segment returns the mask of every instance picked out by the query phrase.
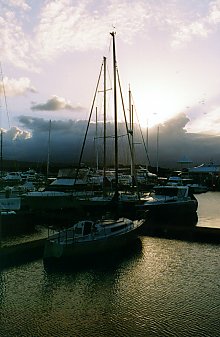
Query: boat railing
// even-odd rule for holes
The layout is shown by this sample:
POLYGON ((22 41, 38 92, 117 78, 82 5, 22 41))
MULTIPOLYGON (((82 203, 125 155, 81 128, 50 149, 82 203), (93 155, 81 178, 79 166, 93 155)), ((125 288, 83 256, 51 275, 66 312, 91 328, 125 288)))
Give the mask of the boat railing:
POLYGON ((170 201, 176 201, 178 199, 177 196, 161 195, 155 195, 154 198, 157 202, 158 201, 164 200, 165 202, 170 201))
POLYGON ((129 224, 120 225, 121 228, 118 228, 118 226, 112 227, 112 230, 110 234, 108 227, 103 226, 101 235, 100 236, 100 232, 95 229, 95 227, 91 229, 91 232, 85 235, 79 236, 76 232, 74 228, 68 228, 64 230, 53 231, 53 233, 51 236, 51 228, 48 227, 48 239, 59 244, 64 244, 66 245, 71 244, 77 242, 79 238, 83 241, 86 240, 95 241, 100 237, 107 238, 109 235, 114 234, 118 231, 119 233, 120 234, 128 232, 133 229, 134 229, 134 223, 133 221, 129 224))

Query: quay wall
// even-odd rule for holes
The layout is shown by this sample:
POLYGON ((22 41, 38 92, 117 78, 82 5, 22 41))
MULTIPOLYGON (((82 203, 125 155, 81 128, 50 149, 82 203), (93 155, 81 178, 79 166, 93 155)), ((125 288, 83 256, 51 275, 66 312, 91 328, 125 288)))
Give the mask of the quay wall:
MULTIPOLYGON (((198 242, 216 244, 220 244, 220 228, 198 227, 197 226, 188 228, 184 227, 163 226, 159 226, 145 225, 141 233, 142 236, 152 236, 169 239, 174 239, 185 240, 193 242, 198 242)), ((38 259, 42 259, 44 250, 45 238, 36 240, 10 246, 6 246, 0 247, 0 269, 14 265, 24 263, 38 259)))
POLYGON ((0 248, 0 269, 11 265, 18 264, 26 262, 37 259, 42 258, 43 255, 44 245, 46 239, 44 238, 40 239, 10 246, 4 246, 0 248))

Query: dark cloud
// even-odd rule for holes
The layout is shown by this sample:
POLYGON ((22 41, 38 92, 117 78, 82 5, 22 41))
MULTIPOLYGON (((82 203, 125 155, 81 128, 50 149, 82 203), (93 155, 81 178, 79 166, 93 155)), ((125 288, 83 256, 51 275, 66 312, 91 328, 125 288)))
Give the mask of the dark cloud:
POLYGON ((85 109, 79 106, 72 106, 69 102, 65 100, 65 98, 60 97, 56 96, 52 96, 52 98, 46 101, 48 102, 42 104, 38 104, 34 103, 33 104, 31 108, 32 110, 41 111, 53 111, 66 110, 77 111, 81 111, 85 109))
POLYGON ((162 127, 160 127, 163 133, 171 135, 171 134, 174 135, 180 133, 186 133, 185 127, 190 120, 184 113, 181 113, 169 120, 163 123, 162 127))
MULTIPOLYGON (((148 154, 151 166, 156 166, 157 154, 157 135, 159 138, 159 166, 166 167, 178 167, 177 162, 182 158, 186 157, 193 161, 195 165, 212 160, 216 163, 220 163, 220 142, 219 137, 192 133, 187 133, 185 128, 189 120, 183 113, 171 119, 162 125, 159 125, 159 135, 157 125, 149 130, 148 154)), ((20 116, 19 121, 23 128, 12 128, 4 134, 4 159, 10 159, 23 160, 39 162, 46 162, 48 150, 49 126, 49 121, 42 118, 36 118, 25 116, 20 116), (23 132, 21 129, 28 130, 23 132)), ((87 121, 63 120, 57 120, 51 122, 51 132, 50 157, 52 163, 78 163, 80 153, 87 125, 87 121)), ((96 157, 95 137, 96 127, 95 123, 91 123, 89 130, 82 162, 93 163, 95 166, 96 157)), ((125 125, 120 122, 119 127, 119 164, 130 164, 130 159, 127 141, 125 125)), ((146 129, 141 136, 140 129, 136 125, 135 136, 135 153, 136 163, 144 165, 148 164, 147 157, 142 141, 142 137, 146 140, 146 129)), ((112 123, 108 123, 107 128, 108 135, 107 146, 107 151, 108 165, 112 164, 114 160, 114 127, 112 123)), ((98 139, 96 139, 96 144, 98 144, 100 165, 101 165, 103 154, 103 124, 99 122, 98 129, 98 139)))

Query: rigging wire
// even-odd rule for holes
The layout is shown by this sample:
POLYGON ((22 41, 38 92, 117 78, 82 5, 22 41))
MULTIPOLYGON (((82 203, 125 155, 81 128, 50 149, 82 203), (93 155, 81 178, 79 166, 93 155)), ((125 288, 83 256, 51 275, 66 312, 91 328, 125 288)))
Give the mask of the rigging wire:
POLYGON ((83 154, 86 141, 88 132, 91 119, 97 94, 100 80, 102 72, 103 64, 104 63, 102 63, 98 79, 94 96, 91 108, 89 117, 85 134, 81 150, 79 161, 77 168, 77 170, 75 178, 74 185, 76 184, 76 181, 78 177, 79 172, 82 159, 83 154))
POLYGON ((0 63, 0 70, 1 78, 3 93, 4 97, 5 105, 7 116, 9 128, 9 130, 11 126, 10 125, 10 121, 8 107, 6 96, 6 94, 4 82, 2 67, 1 62, 0 63))
MULTIPOLYGON (((124 102, 123 98, 121 85, 120 81, 118 67, 117 70, 117 75, 119 87, 120 92, 121 100, 124 116, 126 129, 128 141, 130 152, 132 154, 132 146, 131 141, 129 135, 129 131, 128 124, 126 116, 124 102)), ((138 183, 136 174, 136 170, 134 170, 134 175, 133 177, 137 187, 138 187, 138 183)), ((132 155, 131 157, 133 167, 135 167, 134 164, 134 159, 132 155)), ((138 197, 140 198, 139 190, 137 188, 138 197)))
POLYGON ((150 160, 148 152, 148 149, 145 142, 141 126, 140 127, 140 122, 138 117, 136 108, 134 102, 133 96, 132 95, 132 99, 134 107, 136 113, 136 117, 138 122, 139 129, 141 134, 141 136, 143 143, 144 147, 147 157, 149 165, 151 166, 150 160))

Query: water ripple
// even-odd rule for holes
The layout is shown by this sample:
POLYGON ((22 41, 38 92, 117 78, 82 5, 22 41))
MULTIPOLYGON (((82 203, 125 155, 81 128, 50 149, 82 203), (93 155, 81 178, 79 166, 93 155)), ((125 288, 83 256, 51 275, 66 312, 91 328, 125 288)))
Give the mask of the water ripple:
POLYGON ((220 312, 219 279, 219 246, 173 240, 146 237, 142 237, 140 246, 130 254, 126 254, 113 261, 107 260, 102 263, 92 265, 84 269, 76 270, 71 268, 54 270, 45 270, 41 260, 10 268, 0 273, 0 297, 1 325, 0 336, 9 337, 14 336, 31 337, 63 336, 92 337, 104 336, 113 337, 117 336, 154 337, 176 337, 183 336, 216 337, 220 336, 219 316, 220 312))

